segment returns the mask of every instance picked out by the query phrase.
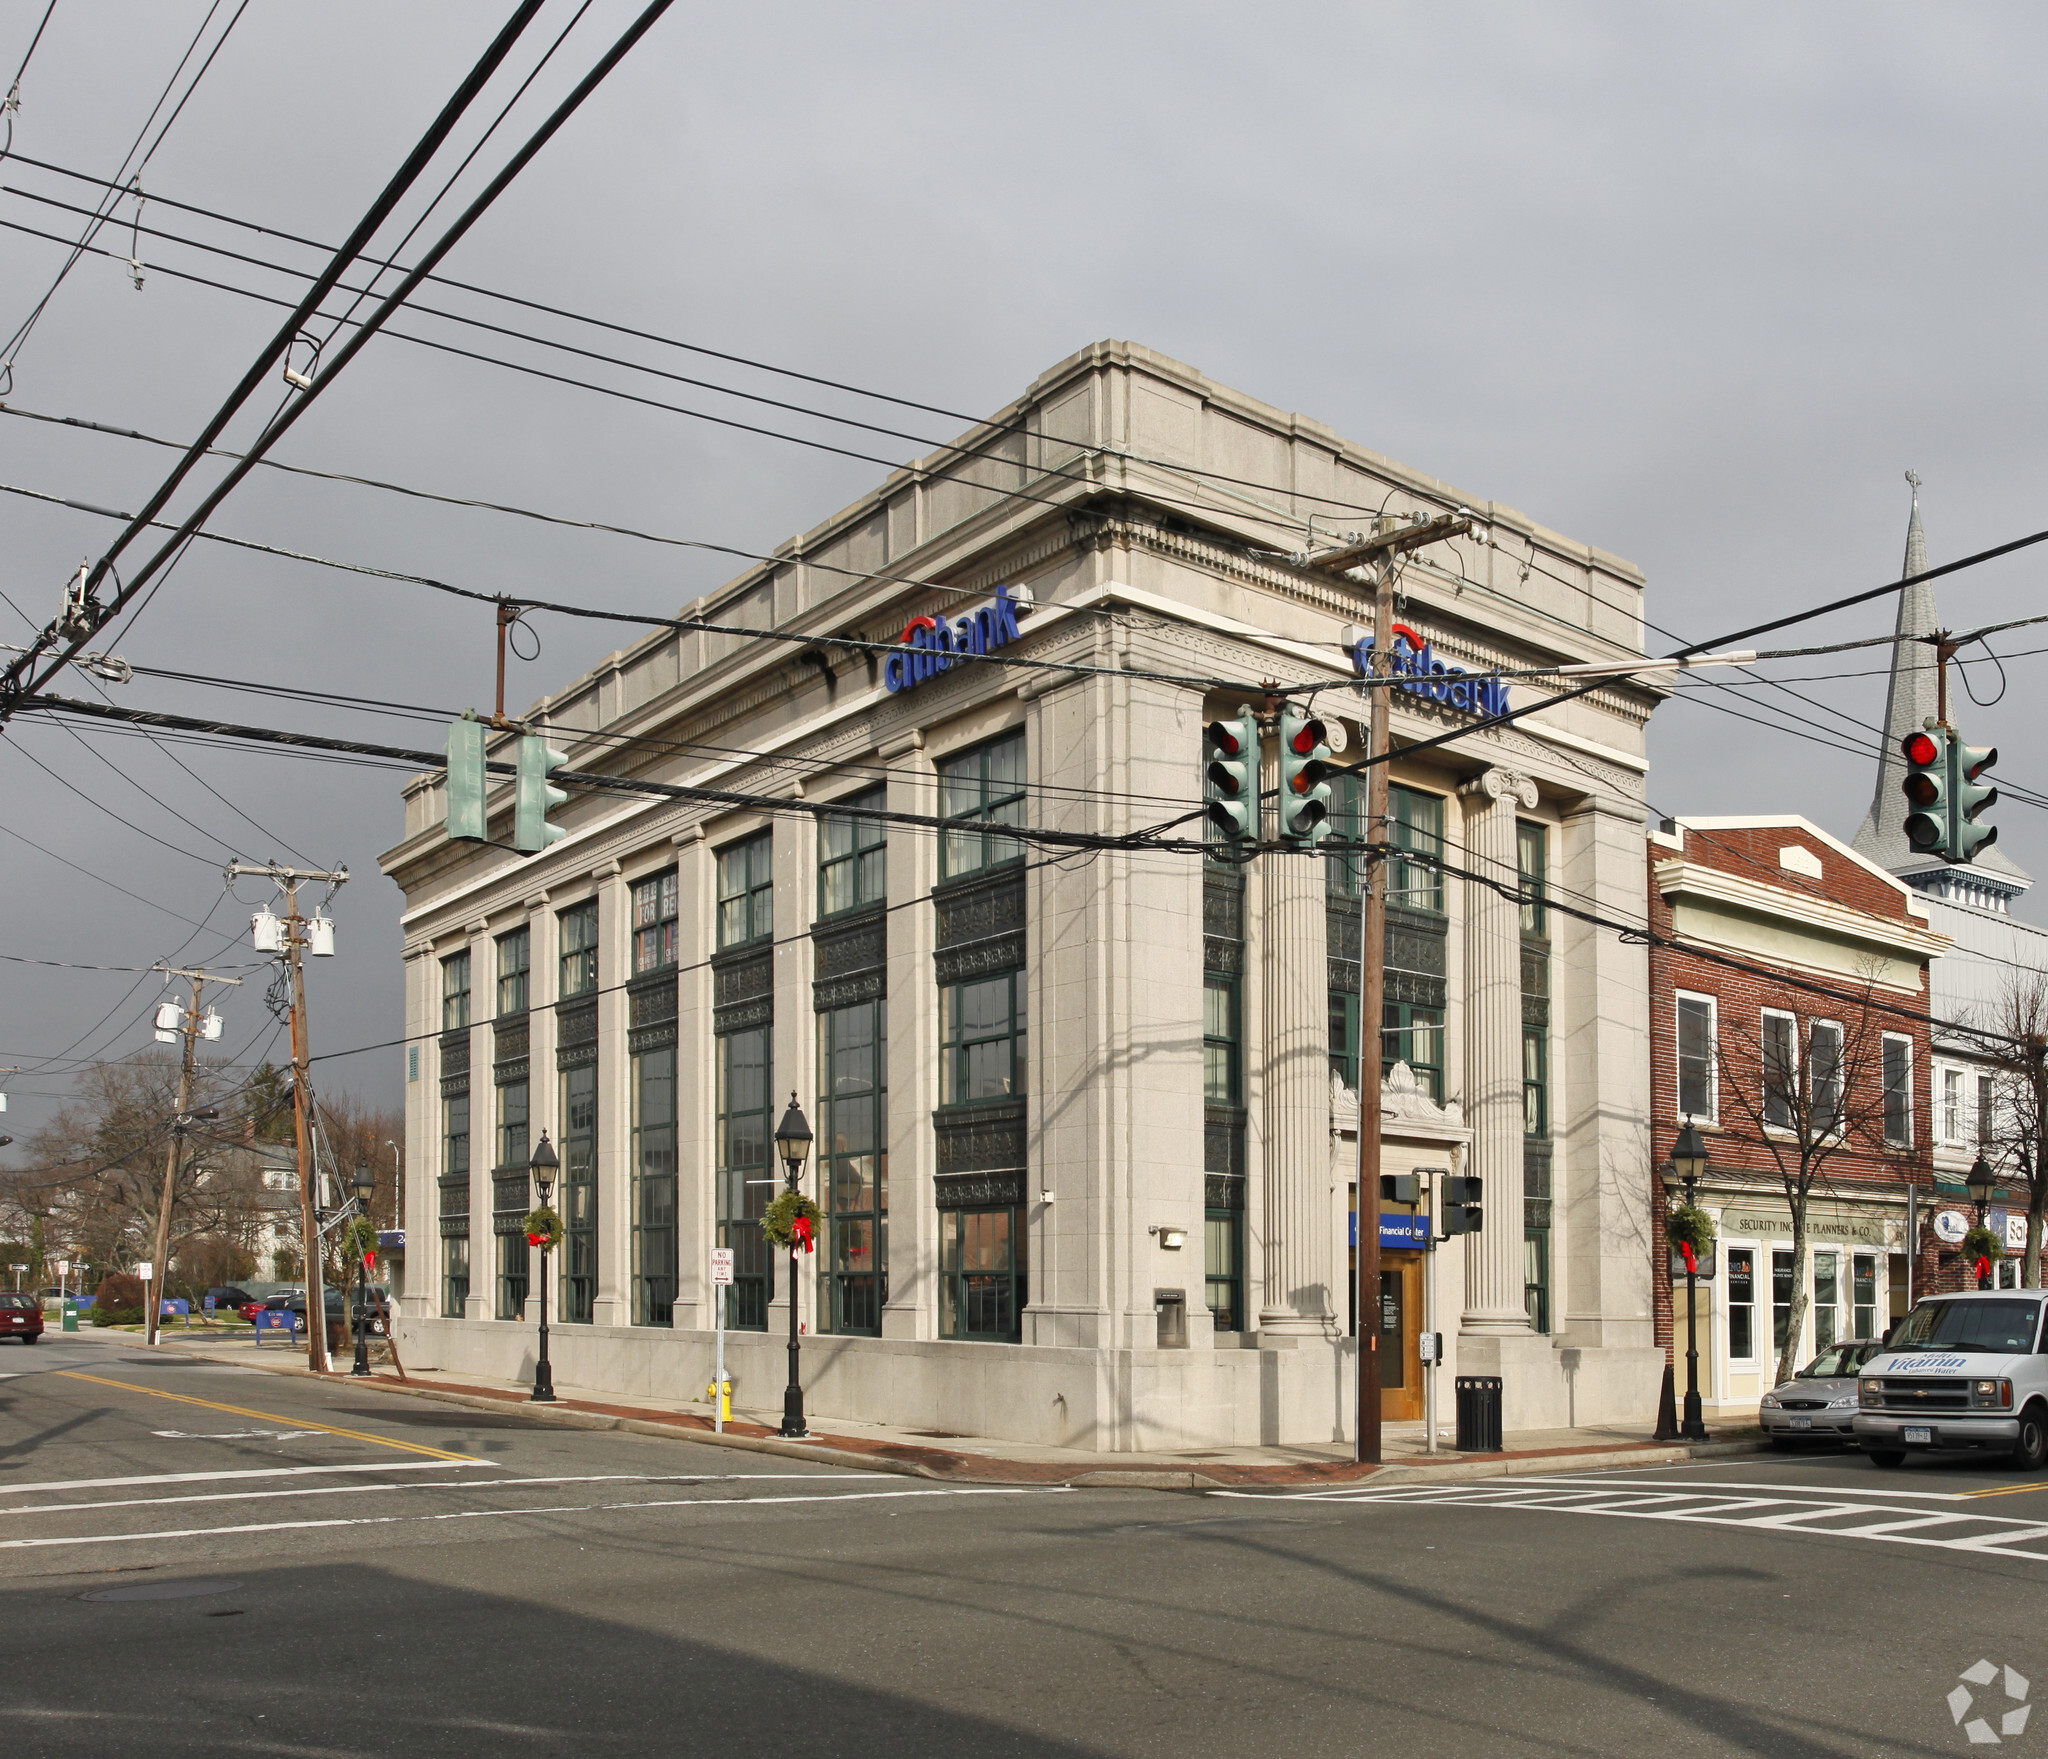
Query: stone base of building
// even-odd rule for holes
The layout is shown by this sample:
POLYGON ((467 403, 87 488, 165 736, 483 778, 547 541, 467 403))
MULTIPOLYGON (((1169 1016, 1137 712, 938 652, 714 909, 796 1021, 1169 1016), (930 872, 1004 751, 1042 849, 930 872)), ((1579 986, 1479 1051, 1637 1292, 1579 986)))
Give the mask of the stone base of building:
MULTIPOLYGON (((1112 1453, 1345 1444, 1355 1436, 1355 1352, 1352 1339, 1309 1337, 1200 1349, 1100 1349, 808 1335, 802 1342, 806 1414, 908 1430, 1112 1453)), ((1559 1348, 1549 1337, 1457 1338, 1438 1387, 1437 1424, 1448 1431, 1455 1422, 1454 1374, 1500 1374, 1507 1430, 1653 1421, 1664 1358, 1655 1348, 1559 1348)), ((629 1399, 702 1400, 713 1377, 716 1339, 709 1331, 562 1324, 550 1330, 550 1359, 557 1383, 629 1399)), ((537 1351, 535 1327, 507 1322, 406 1317, 396 1327, 404 1355, 418 1366, 505 1380, 531 1380, 537 1351)), ((779 1412, 787 1368, 785 1335, 728 1331, 724 1348, 736 1406, 757 1414, 779 1412)))

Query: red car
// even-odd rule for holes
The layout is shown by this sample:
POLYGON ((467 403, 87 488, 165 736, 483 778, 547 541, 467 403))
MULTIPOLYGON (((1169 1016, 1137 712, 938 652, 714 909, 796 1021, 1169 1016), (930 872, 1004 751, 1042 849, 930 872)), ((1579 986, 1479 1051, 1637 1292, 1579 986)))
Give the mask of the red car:
POLYGON ((45 1325, 42 1309, 36 1297, 30 1294, 9 1291, 0 1293, 0 1337, 17 1337, 26 1345, 33 1345, 40 1339, 45 1325))

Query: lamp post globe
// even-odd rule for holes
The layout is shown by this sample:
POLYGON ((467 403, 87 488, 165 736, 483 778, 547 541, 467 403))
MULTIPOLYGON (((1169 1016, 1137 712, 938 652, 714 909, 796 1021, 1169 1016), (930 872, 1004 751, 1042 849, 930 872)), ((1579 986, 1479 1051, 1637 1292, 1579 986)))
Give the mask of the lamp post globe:
MULTIPOLYGON (((1695 1206, 1698 1186, 1707 1173, 1711 1161, 1692 1117, 1687 1115, 1675 1144, 1664 1180, 1667 1196, 1680 1195, 1687 1208, 1695 1206)), ((1696 1302, 1697 1274, 1689 1265, 1686 1275, 1687 1307, 1687 1378, 1681 1434, 1685 1440, 1705 1441, 1707 1437, 1699 1388, 1696 1302)))
MULTIPOLYGON (((367 1270, 362 1251, 355 1254, 355 1291, 351 1318, 354 1348, 350 1378, 370 1376, 366 1306, 366 1284, 367 1270)), ((363 1216, 368 1217, 376 1183, 374 1173, 366 1162, 359 1160, 352 1181, 353 1190, 363 1216)), ((309 1313, 309 1326, 313 1320, 309 1313)))
MULTIPOLYGON (((781 1436, 799 1439, 808 1435, 800 1376, 799 1285, 800 1254, 794 1239, 790 1247, 788 1371, 781 1436)), ((797 1193, 814 1136, 792 1091, 790 1102, 773 1136, 777 1152, 783 1164, 788 1192, 797 1193)))
MULTIPOLYGON (((529 1402, 558 1402, 552 1383, 547 1314, 550 1247, 547 1235, 543 1235, 540 1247, 541 1263, 540 1272, 539 1345, 534 1384, 529 1402)), ((559 1157, 544 1129, 529 1161, 530 1172, 537 1190, 540 1209, 549 1209, 553 1187, 559 1172, 559 1157)))

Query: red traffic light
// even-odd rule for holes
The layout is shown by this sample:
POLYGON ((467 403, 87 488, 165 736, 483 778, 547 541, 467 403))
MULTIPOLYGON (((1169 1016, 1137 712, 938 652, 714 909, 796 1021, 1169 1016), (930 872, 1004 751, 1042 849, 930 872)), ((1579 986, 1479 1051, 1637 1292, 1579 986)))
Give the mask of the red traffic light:
POLYGON ((1909 803, 1915 807, 1926 808, 1935 804, 1940 798, 1940 787, 1931 775, 1924 773, 1908 775, 1902 785, 1902 791, 1909 803))
POLYGON ((1320 719, 1310 718, 1303 722, 1294 734, 1291 745, 1295 753, 1302 756, 1309 756, 1317 746, 1327 744, 1327 731, 1320 719))
POLYGON ((1207 737, 1215 749, 1224 756, 1236 756, 1242 753, 1244 746, 1236 728, 1230 722, 1218 721, 1209 724, 1206 730, 1207 737))
POLYGON ((1932 765, 1939 760, 1940 748, 1935 739, 1925 731, 1910 733, 1902 740, 1901 749, 1908 762, 1918 766, 1932 765))

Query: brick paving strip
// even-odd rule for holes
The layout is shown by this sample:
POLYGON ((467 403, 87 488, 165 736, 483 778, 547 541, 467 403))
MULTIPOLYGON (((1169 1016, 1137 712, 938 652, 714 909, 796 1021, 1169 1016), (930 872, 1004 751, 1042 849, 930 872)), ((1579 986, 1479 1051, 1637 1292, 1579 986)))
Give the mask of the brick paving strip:
MULTIPOLYGON (((766 1427, 735 1418, 720 1435, 707 1415, 565 1397, 550 1405, 534 1406, 523 1390, 444 1381, 402 1380, 374 1371, 365 1382, 342 1371, 325 1377, 330 1383, 358 1384, 474 1409, 522 1411, 537 1422, 663 1435, 833 1465, 957 1483, 1161 1489, 1302 1489, 1372 1480, 1378 1483, 1437 1482, 1554 1470, 1573 1465, 1613 1467, 1667 1464, 1762 1452, 1766 1444, 1755 1434, 1696 1444, 1627 1443, 1587 1444, 1464 1455, 1412 1456, 1373 1466, 1347 1461, 1296 1461, 1258 1465, 1216 1461, 1181 1467, 1154 1461, 1126 1464, 1009 1458, 993 1453, 926 1446, 874 1437, 814 1433, 808 1440, 788 1440, 766 1427)), ((179 1350, 188 1359, 310 1377, 310 1370, 287 1363, 236 1361, 179 1350)))

